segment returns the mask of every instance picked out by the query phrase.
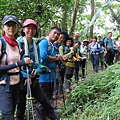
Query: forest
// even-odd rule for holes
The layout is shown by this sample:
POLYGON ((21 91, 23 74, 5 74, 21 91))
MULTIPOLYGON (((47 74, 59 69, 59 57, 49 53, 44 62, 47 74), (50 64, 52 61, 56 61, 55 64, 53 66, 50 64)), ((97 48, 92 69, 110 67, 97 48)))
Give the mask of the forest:
MULTIPOLYGON (((56 25, 60 27, 61 29, 67 31, 70 36, 74 36, 75 31, 80 31, 80 41, 83 41, 84 39, 91 40, 93 36, 97 36, 99 33, 102 37, 102 38, 106 37, 109 31, 113 32, 113 37, 117 37, 117 41, 120 42, 120 0, 0 0, 0 24, 5 15, 15 15, 18 19, 20 23, 19 30, 19 35, 21 30, 22 26, 24 20, 28 18, 34 19, 37 23, 39 27, 38 28, 38 38, 48 35, 48 32, 52 26, 56 25)), ((120 62, 113 65, 104 70, 94 74, 91 70, 91 64, 88 58, 87 65, 87 71, 85 80, 81 82, 75 83, 73 79, 72 83, 73 91, 65 96, 66 100, 64 106, 64 101, 60 100, 58 104, 59 108, 59 113, 62 120, 120 120, 120 81, 120 69, 119 71, 120 62)), ((0 28, 0 37, 2 33, 0 28)))

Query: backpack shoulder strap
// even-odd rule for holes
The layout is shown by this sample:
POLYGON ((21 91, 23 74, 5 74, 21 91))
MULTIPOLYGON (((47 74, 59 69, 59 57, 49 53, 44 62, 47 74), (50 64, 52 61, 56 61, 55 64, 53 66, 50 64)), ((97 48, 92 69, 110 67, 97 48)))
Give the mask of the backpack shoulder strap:
MULTIPOLYGON (((51 48, 54 48, 53 44, 50 42, 44 37, 42 38, 41 38, 37 41, 37 45, 43 40, 47 40, 48 42, 48 50, 49 52, 51 48)), ((51 56, 53 53, 54 49, 52 49, 51 56)))
POLYGON ((1 36, 0 40, 2 43, 2 48, 1 52, 0 61, 1 63, 2 57, 3 59, 5 52, 6 54, 6 42, 4 38, 2 37, 1 36))

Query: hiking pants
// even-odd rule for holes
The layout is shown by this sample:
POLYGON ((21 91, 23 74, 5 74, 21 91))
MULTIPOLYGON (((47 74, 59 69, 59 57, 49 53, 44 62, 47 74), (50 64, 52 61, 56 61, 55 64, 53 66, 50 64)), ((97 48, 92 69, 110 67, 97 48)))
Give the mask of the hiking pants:
POLYGON ((86 59, 82 59, 81 63, 80 64, 82 71, 82 77, 85 77, 85 71, 86 59))
POLYGON ((99 54, 98 54, 94 53, 96 54, 91 54, 90 56, 93 67, 94 72, 98 72, 98 66, 99 58, 99 54))
POLYGON ((106 62, 108 65, 112 65, 113 64, 114 52, 112 51, 107 51, 106 57, 104 58, 106 58, 106 62))
MULTIPOLYGON (((53 113, 53 108, 50 103, 49 100, 48 100, 46 95, 43 90, 40 86, 38 82, 37 82, 35 86, 33 87, 32 85, 31 88, 32 95, 37 101, 38 102, 43 106, 41 107, 43 107, 46 114, 51 113, 53 113)), ((23 91, 20 91, 18 103, 16 115, 17 116, 17 120, 22 120, 24 116, 25 109, 26 103, 26 92, 27 94, 26 90, 21 90, 23 91)))
POLYGON ((0 85, 0 110, 2 114, 2 120, 14 120, 14 115, 15 109, 17 102, 18 95, 19 89, 19 84, 15 84, 17 85, 11 85, 10 88, 10 92, 6 92, 5 89, 6 91, 6 87, 5 86, 7 85, 0 85))
POLYGON ((74 73, 75 81, 78 81, 79 79, 79 72, 80 62, 79 61, 75 61, 74 64, 75 66, 74 71, 75 69, 74 73))

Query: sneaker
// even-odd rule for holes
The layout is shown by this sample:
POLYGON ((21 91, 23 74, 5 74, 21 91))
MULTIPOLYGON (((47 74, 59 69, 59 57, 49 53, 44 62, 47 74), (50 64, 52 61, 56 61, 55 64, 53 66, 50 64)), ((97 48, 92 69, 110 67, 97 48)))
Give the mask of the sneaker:
POLYGON ((65 89, 65 92, 68 93, 71 91, 69 89, 65 89))
POLYGON ((52 96, 54 100, 57 99, 57 95, 55 94, 52 96))
POLYGON ((58 96, 59 98, 63 98, 63 94, 59 93, 58 96))
POLYGON ((86 78, 86 76, 82 76, 82 78, 86 78))

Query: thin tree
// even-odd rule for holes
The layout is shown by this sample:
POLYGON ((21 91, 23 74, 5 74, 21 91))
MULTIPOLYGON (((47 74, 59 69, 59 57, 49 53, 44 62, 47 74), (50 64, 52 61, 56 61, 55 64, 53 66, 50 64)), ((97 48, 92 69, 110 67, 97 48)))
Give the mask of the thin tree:
POLYGON ((76 19, 78 10, 80 4, 80 0, 76 0, 74 7, 74 10, 71 23, 70 31, 69 35, 70 33, 70 36, 72 36, 74 31, 76 19))

